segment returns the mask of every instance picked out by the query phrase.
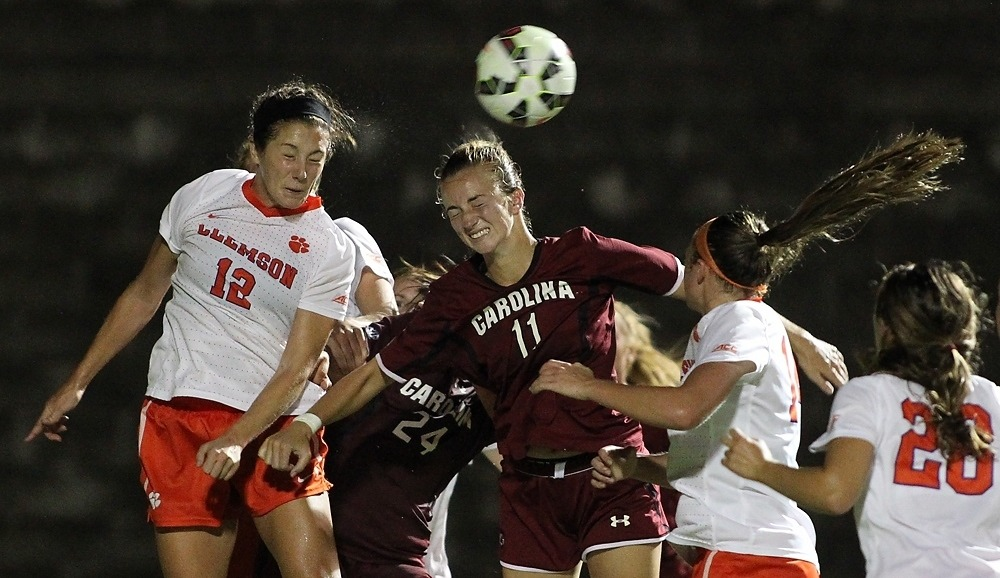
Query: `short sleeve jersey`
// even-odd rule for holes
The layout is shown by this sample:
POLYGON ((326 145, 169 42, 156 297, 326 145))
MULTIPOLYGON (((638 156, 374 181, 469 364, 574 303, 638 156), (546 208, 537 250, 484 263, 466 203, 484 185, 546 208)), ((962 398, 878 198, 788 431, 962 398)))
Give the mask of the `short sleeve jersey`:
POLYGON ((363 270, 367 267, 377 276, 392 283, 393 279, 390 269, 376 241, 364 226, 350 218, 342 217, 334 220, 334 224, 345 233, 354 244, 356 250, 355 259, 355 279, 350 290, 347 317, 354 317, 362 315, 357 303, 356 294, 363 270))
MULTIPOLYGON (((430 519, 434 501, 455 475, 489 444, 493 443, 493 425, 473 387, 446 374, 422 374, 385 390, 357 413, 327 427, 326 438, 331 448, 327 458, 327 473, 335 488, 330 495, 338 549, 342 556, 388 565, 403 563, 420 564, 430 541, 430 519)), ((368 327, 370 348, 376 352, 406 325, 408 315, 389 318, 368 327)))
POLYGON ((763 485, 738 476, 720 464, 725 448, 721 443, 730 428, 737 427, 749 436, 764 441, 777 461, 795 467, 800 438, 798 374, 781 317, 763 302, 740 300, 715 307, 701 318, 690 336, 682 364, 682 385, 693 369, 705 363, 751 361, 756 368, 739 379, 726 399, 703 423, 688 431, 669 430, 670 448, 668 475, 674 487, 683 494, 678 503, 676 518, 678 527, 668 535, 668 540, 677 544, 738 553, 799 559, 819 565, 815 547, 815 532, 811 520, 793 501, 763 485))
POLYGON ((866 576, 881 578, 908 578, 916 576, 1000 576, 1000 440, 996 439, 1000 415, 1000 387, 988 380, 975 375, 963 407, 965 417, 993 433, 992 454, 979 460, 969 457, 946 460, 936 446, 936 431, 929 421, 930 411, 923 386, 885 373, 851 379, 835 395, 827 432, 809 447, 813 451, 823 451, 833 439, 846 437, 864 440, 874 446, 875 452, 869 484, 854 508, 860 545, 866 559, 866 576))
POLYGON ((612 378, 615 352, 612 291, 622 285, 649 293, 665 295, 676 290, 683 272, 677 257, 660 249, 639 246, 594 234, 586 228, 576 228, 559 237, 542 238, 537 242, 532 263, 521 280, 510 286, 499 286, 486 276, 481 256, 474 256, 434 282, 425 303, 405 331, 376 356, 384 373, 403 384, 423 370, 449 368, 458 376, 497 394, 494 420, 500 453, 509 458, 522 459, 530 446, 593 452, 610 443, 641 447, 641 432, 637 424, 619 413, 592 402, 574 400, 549 392, 533 394, 528 389, 544 362, 554 359, 585 364, 600 378, 612 378))
MULTIPOLYGON (((275 373, 297 308, 335 319, 344 319, 355 269, 355 246, 324 211, 320 198, 313 196, 295 210, 266 207, 251 190, 252 175, 242 170, 228 169, 211 172, 179 189, 162 214, 159 232, 177 258, 177 268, 172 280, 172 294, 163 311, 163 333, 151 353, 147 395, 164 401, 180 395, 210 400, 245 411, 275 373)), ((304 412, 323 395, 320 387, 310 382, 287 413, 292 415, 304 412)))

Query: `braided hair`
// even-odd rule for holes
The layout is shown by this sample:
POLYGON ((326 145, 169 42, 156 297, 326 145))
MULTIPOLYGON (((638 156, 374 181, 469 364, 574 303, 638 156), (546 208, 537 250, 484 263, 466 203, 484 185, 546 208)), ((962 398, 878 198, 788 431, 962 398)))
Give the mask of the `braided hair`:
POLYGON ((970 455, 979 458, 989 453, 992 435, 971 421, 963 412, 963 404, 970 387, 970 380, 980 364, 977 335, 987 321, 983 316, 988 304, 988 296, 976 287, 974 276, 966 263, 933 260, 922 264, 910 263, 894 266, 885 273, 877 290, 874 317, 876 328, 876 345, 870 363, 871 369, 888 373, 922 385, 931 411, 931 422, 936 430, 938 447, 945 457, 970 455))

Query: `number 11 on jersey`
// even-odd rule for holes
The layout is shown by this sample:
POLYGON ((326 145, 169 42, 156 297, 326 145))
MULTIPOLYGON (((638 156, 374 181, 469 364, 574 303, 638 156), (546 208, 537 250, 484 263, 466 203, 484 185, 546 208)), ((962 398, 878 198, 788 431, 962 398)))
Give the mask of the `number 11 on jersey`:
POLYGON ((520 319, 515 319, 512 329, 519 347, 522 357, 527 359, 528 353, 537 346, 541 338, 537 323, 535 312, 532 312, 524 325, 528 327, 523 330, 520 319), (530 329, 530 334, 529 338, 534 340, 529 347, 525 340, 525 334, 526 329, 530 329))

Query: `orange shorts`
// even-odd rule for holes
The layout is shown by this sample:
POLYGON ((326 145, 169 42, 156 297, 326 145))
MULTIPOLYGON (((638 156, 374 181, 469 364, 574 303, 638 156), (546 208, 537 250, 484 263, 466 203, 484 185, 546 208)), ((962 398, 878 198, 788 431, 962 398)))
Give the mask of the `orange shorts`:
POLYGON ((721 551, 711 551, 699 549, 699 556, 693 567, 691 578, 820 578, 818 568, 812 563, 797 559, 736 553, 721 551))
POLYGON ((167 401, 147 398, 142 409, 139 430, 140 481, 149 502, 148 519, 156 527, 220 527, 225 519, 235 519, 244 507, 252 516, 260 516, 291 500, 323 493, 331 487, 324 475, 324 461, 328 449, 322 438, 322 428, 317 434, 320 451, 313 459, 313 468, 306 468, 307 477, 292 477, 286 472, 272 469, 256 456, 263 440, 289 423, 294 417, 282 416, 244 449, 237 473, 228 481, 214 479, 196 465, 196 454, 201 445, 222 435, 244 412, 212 401, 182 397, 167 401))

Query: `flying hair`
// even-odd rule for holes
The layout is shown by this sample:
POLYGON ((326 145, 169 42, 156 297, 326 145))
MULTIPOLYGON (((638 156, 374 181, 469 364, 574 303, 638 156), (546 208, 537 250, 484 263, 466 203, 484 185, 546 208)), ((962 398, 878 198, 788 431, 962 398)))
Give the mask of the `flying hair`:
POLYGON ((958 138, 944 138, 931 131, 921 133, 903 135, 890 145, 868 153, 859 161, 828 180, 806 197, 791 216, 769 228, 760 215, 747 211, 735 211, 718 217, 700 227, 693 244, 698 256, 708 263, 715 262, 719 275, 734 290, 761 297, 776 279, 791 269, 809 242, 822 239, 838 242, 852 238, 875 212, 887 207, 921 201, 946 188, 935 174, 944 165, 960 161, 964 146, 958 138))
POLYGON ((787 219, 759 235, 758 242, 761 246, 782 245, 811 241, 816 238, 824 238, 837 242, 852 238, 875 212, 890 206, 921 201, 946 188, 934 173, 944 165, 962 160, 964 145, 958 138, 944 138, 931 131, 902 135, 891 145, 868 153, 859 161, 828 180, 805 198, 793 214, 787 219))

